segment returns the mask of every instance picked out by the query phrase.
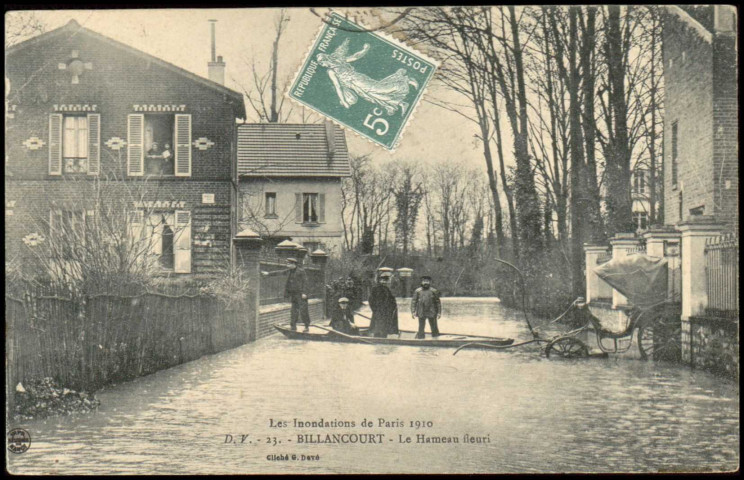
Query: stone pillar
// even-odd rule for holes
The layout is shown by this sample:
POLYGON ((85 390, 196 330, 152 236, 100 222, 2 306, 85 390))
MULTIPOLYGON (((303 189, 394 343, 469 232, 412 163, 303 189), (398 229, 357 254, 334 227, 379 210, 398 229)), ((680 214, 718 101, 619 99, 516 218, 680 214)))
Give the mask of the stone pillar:
POLYGON ((258 234, 248 229, 246 229, 236 235, 233 241, 236 251, 239 267, 245 271, 249 282, 252 288, 248 299, 249 309, 247 317, 247 331, 248 341, 254 341, 257 339, 258 319, 260 304, 260 253, 263 241, 258 234))
POLYGON ((654 226, 642 234, 646 242, 646 254, 650 256, 664 258, 667 260, 668 270, 668 279, 667 297, 672 301, 679 301, 679 282, 680 278, 679 265, 679 248, 680 235, 678 231, 670 226, 654 226))
POLYGON ((399 277, 401 281, 401 296, 404 298, 409 298, 411 295, 411 285, 413 269, 405 267, 397 269, 399 277))
POLYGON ((713 216, 700 215, 691 217, 676 226, 681 234, 681 309, 682 331, 682 358, 685 363, 691 363, 691 340, 690 317, 704 313, 708 301, 706 284, 705 257, 704 253, 706 241, 711 238, 721 235, 724 226, 716 221, 713 216))
POLYGON ((585 300, 588 304, 593 299, 602 298, 600 294, 600 284, 607 284, 594 273, 594 269, 597 265, 597 260, 607 252, 607 246, 598 245, 584 244, 585 260, 585 267, 586 285, 585 300))
POLYGON ((296 258, 298 261, 298 263, 303 264, 306 257, 307 257, 308 253, 308 249, 300 245, 298 245, 296 251, 296 258))
POLYGON ((327 262, 329 257, 327 253, 320 249, 318 249, 310 253, 310 257, 312 264, 320 268, 321 272, 323 298, 324 300, 324 313, 326 318, 329 317, 332 310, 331 300, 328 295, 329 291, 326 287, 327 281, 327 262))
MULTIPOLYGON (((280 259, 285 260, 290 257, 295 258, 297 257, 297 250, 301 247, 297 244, 288 240, 284 240, 277 245, 274 249, 277 255, 280 259)), ((299 257, 297 260, 300 261, 299 257)))
MULTIPOLYGON (((621 259, 628 256, 628 251, 639 246, 639 239, 632 233, 619 233, 609 240, 612 248, 612 260, 621 259)), ((613 289, 612 300, 612 307, 617 308, 621 306, 627 305, 627 298, 615 289, 613 289)))

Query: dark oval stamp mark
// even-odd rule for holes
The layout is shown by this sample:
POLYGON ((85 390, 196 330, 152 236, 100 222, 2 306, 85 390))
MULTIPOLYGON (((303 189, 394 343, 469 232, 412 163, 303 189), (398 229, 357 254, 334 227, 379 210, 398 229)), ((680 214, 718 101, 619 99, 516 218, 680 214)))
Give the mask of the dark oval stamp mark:
POLYGON ((30 448, 31 442, 31 436, 26 430, 17 428, 10 431, 7 433, 8 450, 13 453, 17 454, 21 454, 25 452, 30 448))

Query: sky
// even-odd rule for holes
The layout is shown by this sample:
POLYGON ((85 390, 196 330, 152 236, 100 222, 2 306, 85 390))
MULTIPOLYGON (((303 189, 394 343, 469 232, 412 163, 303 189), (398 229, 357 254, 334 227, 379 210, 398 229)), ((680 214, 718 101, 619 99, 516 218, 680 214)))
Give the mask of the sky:
MULTIPOLYGON (((221 55, 226 63, 226 86, 238 91, 243 91, 240 85, 250 87, 252 80, 252 65, 254 61, 260 73, 267 71, 275 29, 274 24, 279 9, 183 9, 179 10, 85 10, 39 11, 36 16, 45 24, 48 31, 63 25, 73 19, 83 26, 160 58, 203 77, 207 77, 207 63, 211 57, 209 19, 217 19, 217 55, 221 55)), ((459 115, 426 102, 434 94, 455 95, 431 86, 407 127, 397 149, 392 153, 347 130, 347 139, 351 155, 370 154, 376 163, 394 160, 411 160, 427 164, 443 161, 462 162, 485 172, 481 146, 475 137, 477 125, 459 115)), ((307 9, 289 9, 290 21, 280 43, 279 73, 280 85, 288 84, 296 73, 323 23, 319 17, 307 9)), ((249 120, 254 112, 247 104, 249 120)))

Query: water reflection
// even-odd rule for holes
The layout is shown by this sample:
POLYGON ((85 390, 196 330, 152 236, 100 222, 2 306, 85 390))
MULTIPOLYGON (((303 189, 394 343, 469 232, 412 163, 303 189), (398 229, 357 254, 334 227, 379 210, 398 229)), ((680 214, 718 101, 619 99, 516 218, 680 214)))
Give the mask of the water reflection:
MULTIPOLYGON (((101 391, 102 407, 95 415, 49 419, 22 425, 32 434, 32 448, 24 454, 11 456, 10 465, 14 473, 148 473, 189 474, 204 473, 539 472, 610 472, 735 470, 739 461, 739 386, 725 383, 707 374, 680 367, 616 357, 565 362, 545 359, 533 345, 505 351, 465 350, 455 356, 447 349, 295 342, 277 336, 101 391), (297 444, 297 434, 358 433, 366 431, 386 433, 386 441, 379 445, 297 444), (355 420, 356 428, 289 428, 285 431, 269 427, 270 419, 292 421, 293 417, 303 421, 355 420), (415 444, 418 433, 430 436, 488 436, 490 444, 415 444), (430 429, 378 428, 379 418, 391 421, 433 421, 430 429), (320 461, 268 461, 270 454, 320 455, 320 461), (224 443, 228 434, 238 439, 247 433, 248 443, 224 443), (398 435, 412 436, 414 444, 400 444, 398 435), (359 426, 365 417, 376 425, 371 430, 359 426), (282 444, 266 445, 274 436, 282 444)), ((443 299, 442 331, 529 339, 522 315, 489 300, 443 299)), ((399 308, 401 328, 416 329, 404 303, 399 308)))

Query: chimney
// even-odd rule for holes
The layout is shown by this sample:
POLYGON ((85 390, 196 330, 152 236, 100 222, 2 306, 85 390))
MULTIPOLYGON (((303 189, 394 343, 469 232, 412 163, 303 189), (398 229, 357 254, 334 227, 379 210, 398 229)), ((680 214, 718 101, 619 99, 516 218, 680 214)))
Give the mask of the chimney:
POLYGON ((213 19, 209 20, 211 27, 211 60, 208 64, 208 75, 209 79, 224 86, 225 80, 225 65, 222 56, 216 56, 216 22, 218 21, 213 19))
POLYGON ((336 145, 335 147, 334 126, 330 121, 326 121, 324 125, 325 129, 326 140, 328 148, 328 162, 332 161, 335 155, 336 145))
POLYGON ((734 33, 736 30, 736 8, 732 5, 714 5, 714 29, 716 33, 734 33))

